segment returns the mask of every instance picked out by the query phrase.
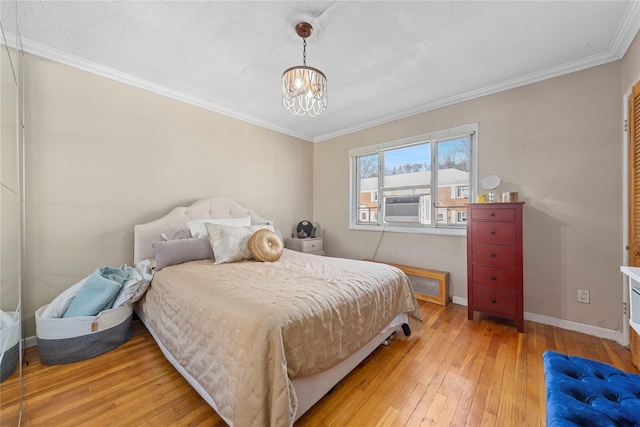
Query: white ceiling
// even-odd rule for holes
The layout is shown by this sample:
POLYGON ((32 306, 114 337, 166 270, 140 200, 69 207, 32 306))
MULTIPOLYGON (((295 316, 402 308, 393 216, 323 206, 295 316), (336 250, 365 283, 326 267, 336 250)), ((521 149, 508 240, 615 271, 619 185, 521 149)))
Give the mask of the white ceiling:
POLYGON ((170 2, 110 1, 28 1, 18 3, 19 25, 25 51, 53 59, 311 141, 319 141, 445 105, 620 59, 640 29, 640 1, 627 1, 347 1, 317 2, 231 1, 170 2), (281 74, 287 67, 302 64, 302 41, 294 32, 296 22, 310 21, 315 31, 307 41, 307 65, 321 69, 328 78, 329 109, 314 118, 293 116, 281 107, 281 74))

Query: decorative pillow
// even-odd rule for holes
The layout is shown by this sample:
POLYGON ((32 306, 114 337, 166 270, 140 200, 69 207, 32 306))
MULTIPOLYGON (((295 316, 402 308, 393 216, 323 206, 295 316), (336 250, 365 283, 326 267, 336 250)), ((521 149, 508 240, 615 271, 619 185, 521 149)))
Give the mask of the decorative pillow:
POLYGON ((193 237, 207 237, 207 231, 204 224, 218 224, 230 226, 236 226, 240 227, 245 226, 250 226, 251 224, 249 215, 248 217, 236 218, 214 219, 198 219, 190 221, 187 224, 193 237))
POLYGON ((282 241, 275 232, 273 232, 267 229, 262 229, 255 232, 251 237, 249 241, 249 249, 252 256, 257 260, 263 262, 275 262, 281 257, 283 250, 283 245, 282 241))
POLYGON ((251 258, 251 253, 248 246, 249 240, 255 231, 262 229, 268 229, 273 231, 273 227, 269 225, 253 226, 249 226, 241 227, 207 223, 205 226, 209 236, 210 244, 213 250, 215 260, 213 264, 219 264, 233 262, 251 258))
POLYGON ((162 236, 165 241, 183 239, 192 238, 191 231, 188 229, 180 229, 182 230, 178 230, 171 234, 169 233, 163 233, 162 236))
POLYGON ((166 241, 155 241, 153 245, 155 261, 155 272, 159 271, 165 267, 190 261, 213 258, 213 252, 211 246, 207 237, 182 239, 166 241))

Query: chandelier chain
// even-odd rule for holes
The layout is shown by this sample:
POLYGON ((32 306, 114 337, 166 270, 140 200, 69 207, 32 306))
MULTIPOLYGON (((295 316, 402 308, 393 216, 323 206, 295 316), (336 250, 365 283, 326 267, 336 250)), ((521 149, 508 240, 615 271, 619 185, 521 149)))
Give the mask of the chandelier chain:
POLYGON ((306 66, 306 38, 303 38, 303 65, 306 66))

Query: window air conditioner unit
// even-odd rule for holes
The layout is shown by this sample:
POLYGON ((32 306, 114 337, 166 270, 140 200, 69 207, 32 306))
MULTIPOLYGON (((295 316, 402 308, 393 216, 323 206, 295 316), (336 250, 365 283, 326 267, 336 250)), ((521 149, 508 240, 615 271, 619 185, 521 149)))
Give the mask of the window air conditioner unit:
POLYGON ((421 222, 420 215, 421 211, 420 207, 421 203, 421 196, 393 196, 384 198, 384 222, 410 222, 417 223, 421 222))

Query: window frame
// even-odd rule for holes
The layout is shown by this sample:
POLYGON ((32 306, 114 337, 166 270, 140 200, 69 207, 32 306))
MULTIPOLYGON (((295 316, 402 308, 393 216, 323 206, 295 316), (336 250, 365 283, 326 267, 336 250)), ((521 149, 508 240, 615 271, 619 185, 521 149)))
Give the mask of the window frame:
POLYGON ((452 198, 456 199, 465 198, 465 197, 460 196, 460 193, 463 193, 465 188, 466 188, 466 192, 469 193, 469 185, 455 185, 453 193, 454 193, 452 198))
MULTIPOLYGON (((435 216, 431 224, 415 224, 385 223, 381 214, 383 197, 380 197, 380 191, 383 191, 382 182, 385 175, 379 170, 378 177, 378 223, 362 224, 358 222, 358 214, 360 191, 360 180, 358 170, 358 158, 367 155, 379 154, 380 152, 428 142, 435 143, 469 135, 471 135, 470 148, 469 183, 469 201, 475 200, 478 190, 477 166, 478 162, 477 149, 479 140, 478 123, 468 124, 377 144, 349 150, 350 174, 349 217, 349 229, 368 231, 378 231, 383 230, 391 232, 422 234, 432 234, 462 236, 466 236, 466 226, 437 224, 437 209, 433 210, 435 216)), ((431 158, 432 187, 437 191, 437 164, 434 169, 435 159, 431 158)), ((385 167, 379 162, 379 168, 385 167)))

